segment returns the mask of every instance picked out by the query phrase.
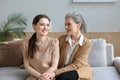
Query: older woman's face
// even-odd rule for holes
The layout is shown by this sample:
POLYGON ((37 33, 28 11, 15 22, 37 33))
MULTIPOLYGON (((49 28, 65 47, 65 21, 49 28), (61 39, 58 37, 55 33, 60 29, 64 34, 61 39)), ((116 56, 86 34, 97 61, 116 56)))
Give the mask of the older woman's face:
POLYGON ((65 28, 68 34, 68 35, 72 35, 76 33, 77 33, 77 32, 79 28, 78 29, 78 24, 76 24, 72 18, 66 18, 65 21, 65 28))
POLYGON ((37 24, 32 26, 34 27, 34 29, 36 32, 37 33, 44 36, 48 34, 50 26, 50 23, 48 19, 46 18, 41 18, 37 24))

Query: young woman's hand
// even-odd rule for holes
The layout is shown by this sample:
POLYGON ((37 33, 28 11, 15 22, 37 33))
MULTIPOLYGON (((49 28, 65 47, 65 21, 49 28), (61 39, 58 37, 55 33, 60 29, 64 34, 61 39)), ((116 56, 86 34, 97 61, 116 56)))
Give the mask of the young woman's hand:
POLYGON ((44 75, 40 75, 38 80, 51 80, 49 79, 48 78, 43 76, 44 75))
POLYGON ((55 77, 55 73, 53 72, 46 72, 42 74, 44 77, 45 78, 48 80, 51 80, 55 77))

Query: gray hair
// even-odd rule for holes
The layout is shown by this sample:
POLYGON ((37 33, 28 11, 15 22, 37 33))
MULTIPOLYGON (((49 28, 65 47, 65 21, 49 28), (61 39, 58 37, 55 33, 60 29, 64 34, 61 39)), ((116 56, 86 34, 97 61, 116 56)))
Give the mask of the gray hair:
POLYGON ((73 20, 76 24, 81 23, 81 28, 79 29, 83 32, 86 32, 86 25, 84 20, 81 14, 76 13, 74 12, 75 13, 70 13, 66 14, 65 19, 68 18, 72 18, 73 20))

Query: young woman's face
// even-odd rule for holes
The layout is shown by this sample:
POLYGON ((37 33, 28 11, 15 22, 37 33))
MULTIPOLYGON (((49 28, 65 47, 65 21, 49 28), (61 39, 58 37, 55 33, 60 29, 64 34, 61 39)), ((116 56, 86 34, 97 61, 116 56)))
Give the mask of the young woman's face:
POLYGON ((65 21, 65 28, 69 36, 70 35, 76 34, 79 28, 78 29, 78 24, 75 23, 72 18, 66 18, 65 21))
POLYGON ((41 18, 37 24, 35 26, 33 23, 33 27, 37 34, 39 34, 43 36, 46 36, 48 34, 50 27, 50 21, 46 18, 41 18))

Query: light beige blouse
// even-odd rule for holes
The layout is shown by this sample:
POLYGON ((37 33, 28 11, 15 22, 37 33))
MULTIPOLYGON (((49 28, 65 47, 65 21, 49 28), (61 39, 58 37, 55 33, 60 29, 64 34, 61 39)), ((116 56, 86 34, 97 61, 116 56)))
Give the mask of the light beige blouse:
MULTIPOLYGON (((37 50, 35 54, 33 59, 32 60, 29 56, 28 59, 29 63, 31 66, 33 68, 37 71, 41 73, 45 72, 51 65, 52 64, 54 60, 58 59, 59 62, 59 41, 56 39, 49 37, 47 37, 46 42, 45 40, 43 44, 43 42, 39 43, 36 43, 36 45, 37 49, 35 50, 37 50)), ((26 49, 28 49, 28 43, 26 46, 26 49)))

